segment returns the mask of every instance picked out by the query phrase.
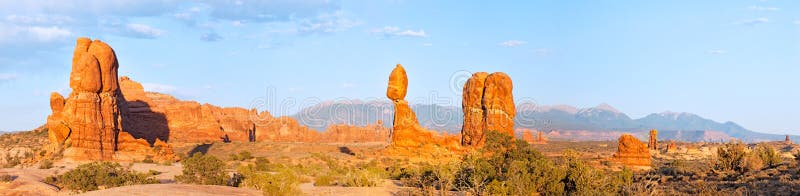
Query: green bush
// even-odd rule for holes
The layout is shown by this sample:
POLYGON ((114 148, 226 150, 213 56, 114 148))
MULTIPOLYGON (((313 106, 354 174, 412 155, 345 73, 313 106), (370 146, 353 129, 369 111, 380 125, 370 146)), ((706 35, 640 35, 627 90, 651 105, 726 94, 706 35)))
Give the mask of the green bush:
POLYGON ((184 183, 208 185, 226 185, 226 176, 224 170, 224 162, 213 156, 209 155, 204 155, 201 153, 195 153, 192 157, 182 160, 181 163, 183 166, 182 174, 174 177, 179 182, 184 183))
POLYGON ((237 170, 243 177, 242 186, 256 189, 262 191, 264 195, 276 196, 291 195, 298 195, 302 193, 299 188, 300 180, 300 176, 294 171, 285 167, 280 168, 274 172, 258 171, 254 165, 240 166, 237 170))
POLYGON ((248 151, 241 151, 243 152, 239 152, 239 154, 230 154, 229 156, 229 160, 236 161, 243 161, 248 160, 254 158, 250 152, 248 151))
POLYGON ((76 168, 63 174, 46 179, 46 182, 60 187, 79 192, 83 192, 97 190, 101 188, 107 188, 140 184, 154 184, 159 182, 148 174, 127 170, 117 163, 105 162, 96 162, 80 165, 76 168))
POLYGON ((46 159, 41 162, 40 161, 39 169, 49 169, 53 167, 53 162, 51 160, 47 159, 46 159))
POLYGON ((754 152, 759 159, 765 164, 770 167, 774 167, 782 161, 780 156, 776 150, 771 146, 767 145, 769 144, 761 143, 763 144, 759 144, 755 149, 754 152))
POLYGON ((745 145, 740 142, 731 142, 721 146, 717 149, 716 160, 715 168, 725 171, 729 171, 744 172, 748 170, 745 166, 745 159, 747 155, 746 149, 745 145))
POLYGON ((457 190, 468 192, 474 195, 530 195, 534 194, 555 195, 562 195, 565 190, 566 171, 561 167, 557 166, 537 151, 531 148, 529 144, 521 140, 516 140, 510 135, 494 131, 490 131, 486 133, 486 145, 477 153, 469 154, 463 157, 459 167, 455 174, 454 185, 457 190))

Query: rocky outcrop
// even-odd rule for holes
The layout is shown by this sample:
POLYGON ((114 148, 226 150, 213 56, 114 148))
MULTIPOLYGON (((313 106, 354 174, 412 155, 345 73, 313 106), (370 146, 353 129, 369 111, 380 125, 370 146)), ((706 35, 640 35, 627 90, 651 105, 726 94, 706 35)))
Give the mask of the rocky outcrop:
POLYGON ((491 130, 506 133, 510 135, 514 135, 514 118, 516 114, 516 110, 513 98, 513 85, 511 79, 507 74, 500 72, 489 74, 485 72, 479 72, 472 75, 472 77, 465 83, 463 91, 462 107, 464 114, 464 121, 462 129, 462 145, 467 146, 481 146, 485 142, 484 131, 491 130))
POLYGON ((669 140, 671 141, 667 144, 666 153, 675 153, 677 149, 677 146, 674 140, 669 140))
MULTIPOLYGON (((118 156, 123 158, 125 153, 135 153, 126 149, 138 148, 147 149, 144 156, 149 155, 152 144, 131 135, 125 125, 128 112, 128 105, 120 90, 117 75, 118 63, 113 49, 102 41, 85 38, 78 38, 72 61, 72 71, 70 75, 70 87, 72 91, 66 99, 56 92, 52 94, 50 100, 52 113, 48 118, 47 126, 49 131, 48 135, 52 144, 56 145, 67 144, 63 156, 76 160, 116 160, 118 156), (125 138, 124 142, 120 142, 119 138, 125 138)), ((165 155, 164 159, 170 159, 172 155, 165 155)), ((163 149, 167 152, 171 152, 171 149, 163 149)))
POLYGON ((485 126, 484 119, 485 118, 483 104, 482 102, 485 88, 485 81, 489 74, 485 72, 477 72, 470 77, 464 85, 462 95, 462 108, 464 116, 464 120, 462 130, 462 145, 469 146, 473 146, 482 145, 484 141, 483 135, 484 127, 485 126))
POLYGON ((545 144, 547 143, 547 139, 544 135, 542 131, 536 131, 538 136, 534 137, 530 130, 526 129, 524 131, 523 129, 522 140, 523 140, 530 144, 545 144))
POLYGON ((792 140, 791 142, 790 137, 789 135, 786 135, 784 143, 787 144, 792 144, 792 140))
POLYGON ((651 129, 649 133, 649 140, 648 145, 649 149, 654 150, 658 150, 658 143, 657 139, 658 131, 654 129, 651 129))
POLYGON ((627 166, 644 166, 648 167, 651 166, 651 161, 650 152, 647 146, 642 142, 633 136, 629 134, 623 134, 618 141, 618 151, 613 155, 613 159, 627 166))
POLYGON ((324 142, 337 143, 360 142, 386 142, 389 137, 389 130, 383 127, 381 122, 363 127, 346 125, 332 125, 324 132, 320 132, 301 125, 293 118, 282 116, 277 118, 266 111, 259 112, 255 109, 247 109, 236 107, 220 107, 209 104, 201 104, 197 102, 179 100, 169 95, 151 92, 145 92, 141 84, 123 76, 120 81, 122 91, 128 103, 132 123, 139 130, 150 130, 146 133, 137 133, 151 140, 159 139, 171 143, 192 143, 215 142, 244 141, 257 142, 261 141, 282 142, 324 142))

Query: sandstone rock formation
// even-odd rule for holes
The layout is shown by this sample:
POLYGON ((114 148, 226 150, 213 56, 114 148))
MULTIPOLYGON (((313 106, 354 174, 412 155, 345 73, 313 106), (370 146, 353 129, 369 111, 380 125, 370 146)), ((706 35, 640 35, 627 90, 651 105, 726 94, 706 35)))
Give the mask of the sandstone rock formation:
POLYGON ((786 135, 784 143, 785 142, 787 144, 792 144, 792 140, 791 142, 789 135, 786 135))
POLYGON ((473 74, 467 81, 464 86, 464 89, 462 95, 462 106, 464 117, 464 121, 462 129, 462 145, 469 146, 473 146, 482 145, 484 141, 483 134, 485 125, 484 120, 484 110, 482 102, 485 88, 485 81, 489 74, 485 72, 479 72, 473 74))
MULTIPOLYGON (((147 149, 145 153, 152 152, 150 143, 144 140, 139 141, 128 133, 124 125, 128 110, 128 105, 119 88, 117 77, 118 63, 113 49, 102 41, 85 38, 78 38, 72 61, 72 71, 70 75, 70 87, 72 91, 66 99, 59 94, 53 93, 50 99, 52 113, 48 118, 47 124, 49 131, 48 136, 54 145, 68 144, 63 156, 77 160, 113 160, 117 155, 131 152, 125 150, 134 148, 147 149), (119 138, 124 138, 123 146, 120 146, 119 138)), ((170 146, 165 146, 164 152, 171 152, 170 146)), ((165 159, 169 159, 171 155, 166 155, 165 159)))
POLYGON ((650 153, 647 146, 642 142, 633 136, 629 134, 624 134, 619 138, 618 145, 618 151, 613 155, 613 159, 627 166, 651 166, 651 160, 650 153))
POLYGON ((464 86, 463 92, 462 107, 464 114, 464 123, 462 129, 462 145, 467 146, 481 146, 485 142, 484 131, 492 130, 514 135, 514 118, 516 114, 516 110, 512 94, 513 86, 511 79, 507 74, 500 72, 489 74, 485 72, 479 72, 474 74, 467 81, 464 86))
POLYGON ((666 153, 672 153, 676 152, 677 148, 676 144, 674 140, 670 140, 670 144, 669 142, 666 149, 666 153))
POLYGON ((392 145, 398 147, 417 147, 432 140, 432 133, 421 128, 415 114, 410 107, 407 101, 404 99, 407 92, 407 78, 405 70, 399 63, 391 73, 389 79, 389 85, 387 91, 387 96, 394 104, 395 113, 394 117, 392 135, 392 145))
POLYGON ((542 131, 537 131, 537 137, 536 135, 535 139, 530 130, 526 129, 523 132, 522 139, 528 143, 531 144, 546 144, 547 142, 547 140, 544 135, 542 131))
POLYGON ((389 130, 383 127, 381 122, 363 127, 346 125, 332 125, 324 132, 320 132, 301 125, 295 119, 288 117, 276 117, 265 111, 250 110, 237 107, 228 107, 224 108, 208 104, 203 104, 193 101, 183 101, 165 94, 144 91, 143 86, 127 77, 121 77, 120 82, 122 91, 128 102, 131 120, 136 122, 131 124, 139 130, 150 130, 150 133, 139 133, 151 140, 159 139, 171 143, 190 143, 236 141, 244 141, 257 142, 262 141, 285 142, 328 142, 335 143, 358 142, 386 142, 389 137, 389 130))
POLYGON ((657 137, 658 131, 654 129, 652 129, 649 133, 649 140, 648 145, 649 149, 654 150, 658 150, 657 137))

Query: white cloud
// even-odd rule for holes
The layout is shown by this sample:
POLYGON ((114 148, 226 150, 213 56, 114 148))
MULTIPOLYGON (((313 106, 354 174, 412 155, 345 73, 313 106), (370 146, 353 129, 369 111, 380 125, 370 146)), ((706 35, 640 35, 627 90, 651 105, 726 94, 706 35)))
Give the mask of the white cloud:
POLYGON ((498 45, 500 45, 504 47, 515 47, 520 46, 526 44, 526 42, 525 41, 515 40, 509 40, 507 41, 502 42, 498 45))
POLYGON ((706 52, 709 54, 716 55, 720 55, 728 53, 727 52, 726 50, 722 50, 716 49, 718 50, 710 50, 706 52))
POLYGON ((402 30, 398 27, 394 26, 386 26, 382 28, 378 28, 371 30, 371 33, 380 34, 381 34, 386 37, 395 37, 399 36, 406 37, 416 37, 423 38, 428 37, 428 36, 425 31, 421 29, 417 31, 411 30, 410 29, 402 30))
POLYGON ((163 33, 163 31, 159 29, 146 25, 142 24, 130 23, 132 24, 127 24, 125 27, 126 31, 125 32, 128 36, 140 38, 148 38, 150 39, 160 37, 163 33))
POLYGON ((754 11, 776 11, 780 10, 780 9, 776 7, 772 7, 756 6, 749 6, 748 9, 754 11))
POLYGON ((760 24, 767 23, 769 22, 769 19, 764 17, 760 17, 760 18, 751 19, 747 20, 744 20, 737 22, 737 24, 744 25, 752 26, 760 24))
POLYGON ((10 73, 0 73, 0 83, 7 81, 18 79, 20 77, 16 74, 10 73))
POLYGON ((347 17, 345 13, 341 11, 339 11, 332 13, 324 13, 312 18, 300 20, 297 23, 297 27, 296 31, 302 34, 327 33, 330 33, 343 31, 359 25, 361 24, 361 22, 352 20, 347 17))
POLYGON ((174 86, 170 85, 154 83, 144 83, 142 84, 143 86, 145 91, 153 92, 166 93, 171 93, 175 92, 178 88, 174 86))
POLYGON ((218 19, 263 22, 289 21, 294 19, 303 18, 311 18, 315 17, 321 13, 329 13, 339 9, 338 1, 324 0, 306 0, 302 1, 286 0, 275 0, 271 1, 253 0, 219 1, 220 0, 207 0, 202 2, 211 8, 210 16, 218 19))
POLYGON ((799 25, 800 25, 800 20, 797 20, 793 22, 794 24, 799 25))
POLYGON ((72 33, 68 30, 58 27, 52 26, 54 27, 29 27, 28 32, 38 40, 43 42, 47 42, 66 38, 72 35, 72 33))
POLYGON ((431 43, 424 43, 421 45, 428 47, 433 46, 433 44, 431 43))

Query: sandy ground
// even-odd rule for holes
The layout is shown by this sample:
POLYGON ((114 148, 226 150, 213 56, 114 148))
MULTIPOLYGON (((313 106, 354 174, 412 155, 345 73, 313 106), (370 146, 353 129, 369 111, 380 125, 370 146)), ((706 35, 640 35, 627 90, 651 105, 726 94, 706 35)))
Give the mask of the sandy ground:
MULTIPOLYGON (((167 195, 172 196, 193 195, 262 195, 261 191, 252 189, 221 186, 212 186, 176 184, 173 177, 180 174, 182 169, 179 163, 168 166, 155 164, 135 163, 129 167, 135 171, 146 172, 153 170, 161 172, 156 178, 163 184, 138 185, 112 188, 84 193, 79 195, 109 196, 114 195, 167 195)), ((65 172, 77 166, 77 163, 56 163, 54 168, 49 169, 27 168, 6 168, 0 169, 0 175, 7 174, 16 177, 10 182, 0 182, 0 195, 75 195, 70 190, 60 190, 56 187, 42 182, 46 177, 65 172)), ((400 187, 397 181, 386 180, 381 186, 375 187, 317 187, 310 183, 301 184, 300 189, 306 195, 359 195, 382 196, 396 195, 407 188, 400 187)), ((124 167, 128 167, 128 163, 121 163, 124 167)))

